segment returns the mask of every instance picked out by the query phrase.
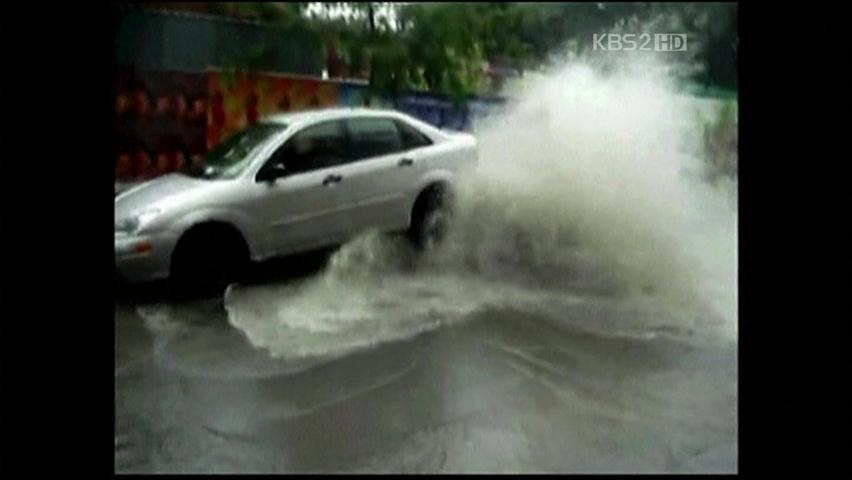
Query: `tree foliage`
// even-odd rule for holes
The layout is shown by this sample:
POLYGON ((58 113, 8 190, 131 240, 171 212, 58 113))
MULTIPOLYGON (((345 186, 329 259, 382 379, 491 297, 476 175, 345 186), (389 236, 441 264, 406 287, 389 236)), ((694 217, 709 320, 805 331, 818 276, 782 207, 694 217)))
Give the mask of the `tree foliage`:
POLYGON ((521 69, 533 68, 569 49, 591 48, 593 33, 604 33, 616 27, 657 25, 682 29, 689 33, 691 54, 706 68, 693 74, 695 81, 736 89, 736 4, 714 4, 626 3, 508 3, 502 2, 458 3, 327 2, 323 3, 299 2, 295 3, 225 3, 219 7, 241 15, 280 25, 284 28, 306 30, 322 37, 330 63, 339 59, 334 74, 368 78, 372 89, 392 94, 405 90, 428 90, 458 98, 488 90, 491 85, 484 65, 488 64, 521 69), (314 15, 305 14, 313 8, 314 15))

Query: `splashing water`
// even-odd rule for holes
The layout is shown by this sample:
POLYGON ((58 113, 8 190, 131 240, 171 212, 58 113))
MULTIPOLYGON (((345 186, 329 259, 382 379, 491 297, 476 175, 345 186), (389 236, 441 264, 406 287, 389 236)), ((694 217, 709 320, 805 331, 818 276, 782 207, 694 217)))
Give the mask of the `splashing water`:
POLYGON ((541 316, 601 334, 646 336, 660 331, 702 333, 729 340, 736 339, 736 212, 730 201, 731 192, 700 180, 702 132, 696 121, 693 101, 677 94, 665 65, 652 57, 611 65, 588 58, 569 62, 514 94, 507 109, 476 126, 481 158, 477 168, 457 184, 457 204, 450 233, 441 247, 417 258, 402 240, 370 232, 344 246, 320 275, 296 285, 230 288, 225 297, 230 322, 245 333, 255 346, 266 348, 276 357, 342 354, 352 350, 407 337, 450 323, 503 311, 541 316), (592 317, 579 312, 606 310, 616 314, 592 317))

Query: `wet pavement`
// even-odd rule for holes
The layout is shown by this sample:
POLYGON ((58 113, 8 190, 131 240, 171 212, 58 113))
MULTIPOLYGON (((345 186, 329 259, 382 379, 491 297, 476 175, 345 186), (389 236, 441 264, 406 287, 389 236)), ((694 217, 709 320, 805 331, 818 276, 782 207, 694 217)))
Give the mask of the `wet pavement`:
MULTIPOLYGON (((607 334, 577 327, 577 322, 560 322, 558 317, 502 306, 484 307, 465 315, 465 319, 403 337, 329 354, 270 356, 269 350, 256 347, 241 329, 235 328, 220 298, 176 303, 158 287, 124 291, 115 306, 115 469, 117 473, 433 472, 437 473, 526 472, 608 473, 653 472, 735 472, 737 455, 736 343, 705 339, 688 332, 649 329, 645 335, 607 334)), ((325 254, 272 264, 255 274, 249 290, 273 283, 300 285, 319 276, 326 262, 325 254)), ((640 314, 614 302, 588 301, 563 310, 561 316, 600 321, 640 314)))

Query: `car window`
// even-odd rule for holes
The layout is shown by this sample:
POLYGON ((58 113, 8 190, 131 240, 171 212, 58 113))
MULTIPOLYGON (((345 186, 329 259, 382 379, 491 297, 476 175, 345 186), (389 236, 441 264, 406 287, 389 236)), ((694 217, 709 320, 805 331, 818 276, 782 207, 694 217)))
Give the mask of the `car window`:
POLYGON ((253 153, 258 151, 278 134, 286 129, 286 125, 280 124, 268 124, 262 123, 250 126, 234 134, 220 143, 209 152, 200 163, 191 165, 186 168, 185 174, 193 177, 207 179, 220 179, 235 178, 249 165, 254 157, 253 153))
POLYGON ((429 145, 433 143, 430 139, 414 127, 402 121, 397 120, 395 123, 400 132, 404 151, 429 145))
POLYGON ((282 163, 288 175, 339 165, 346 160, 346 138, 344 129, 341 121, 331 121, 308 127, 297 133, 275 152, 268 163, 282 163))
POLYGON ((401 134, 392 119, 380 118, 359 118, 347 120, 347 125, 352 143, 352 150, 353 160, 379 156, 396 152, 403 150, 401 134))

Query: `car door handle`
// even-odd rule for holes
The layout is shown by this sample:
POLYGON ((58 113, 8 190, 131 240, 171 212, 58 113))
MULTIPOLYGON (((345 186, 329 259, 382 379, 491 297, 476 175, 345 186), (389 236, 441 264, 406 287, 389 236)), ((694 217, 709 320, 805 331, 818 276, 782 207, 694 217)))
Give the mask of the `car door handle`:
POLYGON ((407 166, 411 166, 414 164, 414 160, 410 158, 404 158, 400 160, 399 159, 398 166, 401 167, 407 166))
POLYGON ((343 179, 344 178, 340 175, 331 174, 324 178, 321 185, 326 186, 336 183, 340 183, 343 179))

